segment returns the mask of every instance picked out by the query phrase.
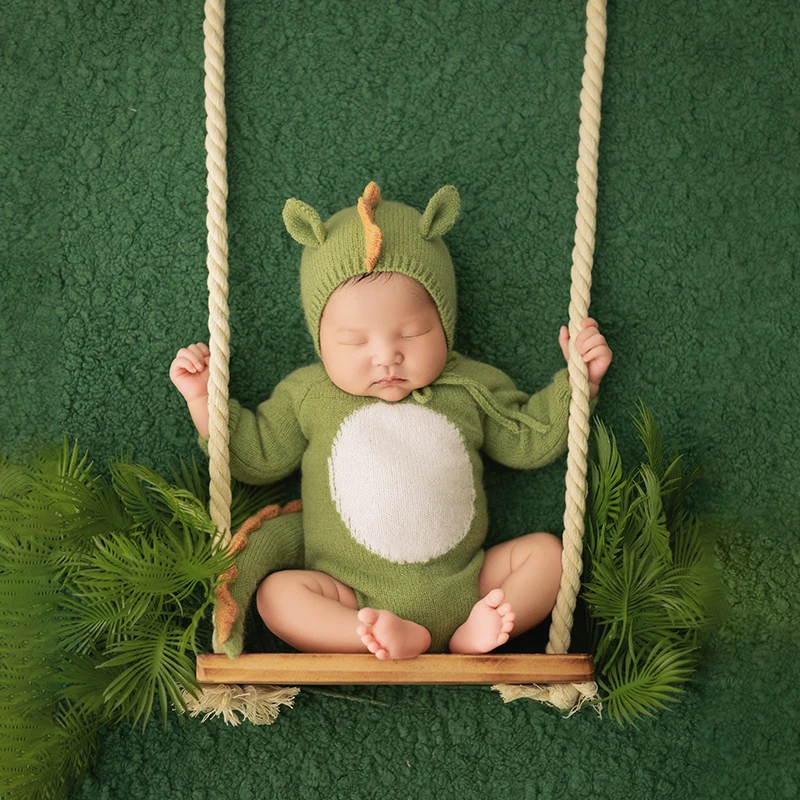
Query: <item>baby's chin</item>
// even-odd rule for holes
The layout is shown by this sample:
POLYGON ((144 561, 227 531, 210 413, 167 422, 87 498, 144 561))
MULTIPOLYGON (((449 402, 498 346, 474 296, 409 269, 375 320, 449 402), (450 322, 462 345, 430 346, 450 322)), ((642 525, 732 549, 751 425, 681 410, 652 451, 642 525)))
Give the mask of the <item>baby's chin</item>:
POLYGON ((368 389, 367 395, 381 399, 388 402, 396 402, 405 399, 416 387, 408 382, 400 384, 385 386, 378 384, 374 384, 368 389))
POLYGON ((352 395, 366 397, 374 397, 389 402, 397 402, 403 400, 418 388, 422 388, 417 383, 407 380, 402 383, 391 385, 382 385, 379 383, 371 383, 362 388, 357 387, 350 384, 344 384, 334 381, 333 382, 338 388, 347 393, 352 395))

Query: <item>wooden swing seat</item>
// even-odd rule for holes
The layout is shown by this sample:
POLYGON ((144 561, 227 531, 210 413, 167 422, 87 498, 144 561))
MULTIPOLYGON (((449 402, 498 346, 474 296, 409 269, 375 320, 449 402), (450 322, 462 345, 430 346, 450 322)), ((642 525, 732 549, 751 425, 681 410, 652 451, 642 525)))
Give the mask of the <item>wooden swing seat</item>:
POLYGON ((581 683, 594 681, 593 657, 588 654, 551 655, 543 654, 463 655, 421 655, 415 658, 382 661, 369 654, 264 654, 244 654, 231 660, 227 655, 211 654, 197 656, 196 675, 199 684, 344 685, 367 684, 483 684, 513 683, 530 684, 581 683))

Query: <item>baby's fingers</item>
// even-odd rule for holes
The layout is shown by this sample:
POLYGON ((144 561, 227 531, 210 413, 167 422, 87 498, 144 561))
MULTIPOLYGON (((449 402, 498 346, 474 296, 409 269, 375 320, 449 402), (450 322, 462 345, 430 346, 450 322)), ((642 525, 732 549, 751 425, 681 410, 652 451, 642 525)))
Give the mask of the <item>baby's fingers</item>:
POLYGON ((595 332, 589 333, 583 332, 576 341, 579 351, 582 355, 586 355, 591 349, 604 346, 606 345, 605 337, 595 329, 591 329, 595 332))
POLYGON ((198 368, 194 359, 188 355, 181 355, 180 352, 173 361, 171 369, 171 373, 176 374, 184 373, 195 374, 198 370, 203 368, 198 368))
POLYGON ((190 359, 195 369, 192 371, 202 371, 207 364, 210 353, 207 346, 201 343, 191 345, 180 352, 190 359))
POLYGON ((610 365, 611 357, 611 353, 608 347, 604 344, 595 347, 582 354, 585 363, 589 364, 594 361, 598 361, 601 363, 608 362, 610 365))

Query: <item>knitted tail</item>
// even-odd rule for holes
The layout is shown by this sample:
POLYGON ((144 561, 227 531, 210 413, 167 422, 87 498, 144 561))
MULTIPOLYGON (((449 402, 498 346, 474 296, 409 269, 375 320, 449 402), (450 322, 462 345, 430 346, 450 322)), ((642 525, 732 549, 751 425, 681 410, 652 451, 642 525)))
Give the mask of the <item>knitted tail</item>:
POLYGON ((230 545, 231 552, 236 554, 235 562, 231 569, 220 578, 225 581, 217 589, 215 612, 216 636, 215 650, 220 649, 232 658, 241 654, 243 647, 244 617, 253 595, 261 581, 272 571, 291 568, 303 568, 303 535, 301 505, 300 501, 294 501, 281 508, 277 505, 268 506, 246 521, 232 539, 230 545))

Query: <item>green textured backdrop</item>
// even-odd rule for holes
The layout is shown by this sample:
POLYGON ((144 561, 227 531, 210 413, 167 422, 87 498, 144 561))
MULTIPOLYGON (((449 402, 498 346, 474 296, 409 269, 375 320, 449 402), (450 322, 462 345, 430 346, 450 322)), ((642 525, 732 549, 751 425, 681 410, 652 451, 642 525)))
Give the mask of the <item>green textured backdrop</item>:
MULTIPOLYGON (((121 728, 106 731, 99 767, 84 783, 79 798, 438 797, 615 798, 796 797, 800 789, 798 582, 800 577, 797 366, 800 151, 799 10, 794 0, 755 3, 740 0, 612 2, 603 106, 598 234, 592 310, 616 353, 597 411, 634 456, 630 412, 641 397, 662 421, 666 439, 704 467, 695 505, 722 528, 718 551, 732 613, 706 654, 696 681, 673 712, 626 731, 587 712, 567 721, 551 710, 521 701, 507 706, 485 688, 359 688, 343 693, 385 703, 376 706, 304 691, 273 727, 228 729, 221 722, 151 725, 144 735, 121 728)), ((528 392, 540 387, 560 365, 557 328, 567 317, 584 13, 583 2, 415 0, 364 3, 232 0, 227 9, 227 80, 229 125, 232 394, 254 405, 291 369, 314 358, 298 301, 298 251, 279 218, 285 199, 296 195, 326 215, 354 202, 368 181, 378 181, 386 198, 422 207, 441 184, 454 183, 462 193, 463 215, 447 238, 460 279, 458 349, 503 368, 528 392)), ((19 456, 68 433, 103 463, 124 447, 159 471, 196 452, 191 422, 166 373, 177 348, 205 337, 205 200, 202 2, 4 1, 0 15, 2 108, 0 112, 0 447, 19 456)), ((493 542, 536 529, 560 529, 564 464, 531 474, 489 468, 493 542)))

